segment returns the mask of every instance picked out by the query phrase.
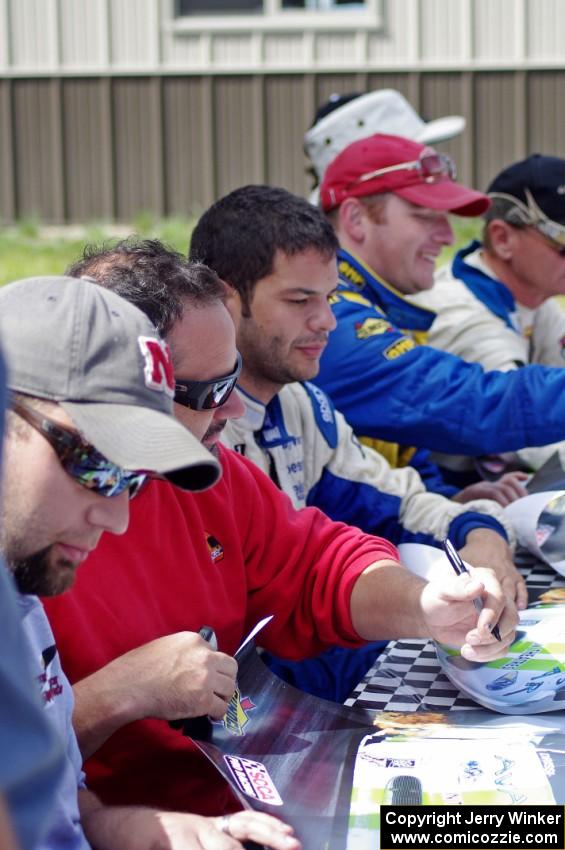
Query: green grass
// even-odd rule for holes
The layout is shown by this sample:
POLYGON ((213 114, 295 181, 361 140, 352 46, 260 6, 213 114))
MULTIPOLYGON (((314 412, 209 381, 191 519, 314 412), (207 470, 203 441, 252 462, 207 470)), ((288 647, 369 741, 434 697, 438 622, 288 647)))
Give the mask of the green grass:
MULTIPOLYGON (((86 244, 100 244, 133 234, 148 238, 157 238, 183 253, 187 251, 189 236, 195 221, 188 219, 173 218, 156 220, 148 213, 140 213, 130 225, 113 226, 100 223, 93 223, 85 227, 52 228, 42 227, 33 219, 22 221, 15 227, 0 229, 0 285, 14 280, 37 275, 62 274, 68 265, 80 257, 86 244)), ((442 252, 440 262, 446 262, 456 249, 480 233, 480 220, 455 220, 456 244, 442 252)))
MULTIPOLYGON (((192 220, 175 218, 156 220, 148 213, 140 213, 131 225, 113 226, 95 222, 85 227, 54 228, 40 227, 37 222, 30 220, 20 222, 17 227, 0 229, 0 284, 30 276, 41 275, 62 274, 69 264, 79 258, 86 244, 100 244, 133 234, 137 234, 145 238, 158 238, 183 253, 187 251, 190 233, 194 224, 192 220)), ((456 233, 456 243, 441 254, 440 262, 446 262, 456 249, 478 235, 480 231, 480 220, 458 220, 454 222, 456 233)))
POLYGON ((0 285, 14 280, 37 275, 62 274, 68 265, 80 257, 86 244, 100 244, 133 234, 148 238, 157 238, 183 253, 187 251, 189 238, 194 222, 188 219, 165 219, 157 221, 147 214, 142 214, 129 226, 112 226, 99 223, 93 223, 85 227, 54 228, 42 227, 32 220, 21 221, 16 227, 0 229, 0 285))

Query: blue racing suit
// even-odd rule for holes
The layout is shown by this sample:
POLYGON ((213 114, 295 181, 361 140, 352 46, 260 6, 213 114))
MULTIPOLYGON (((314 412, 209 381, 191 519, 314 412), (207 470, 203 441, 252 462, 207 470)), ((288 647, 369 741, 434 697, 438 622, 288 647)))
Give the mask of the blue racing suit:
POLYGON ((435 318, 435 313, 410 303, 389 285, 378 279, 374 273, 356 257, 340 249, 339 256, 340 284, 332 303, 338 326, 330 335, 316 382, 327 392, 359 436, 393 443, 392 457, 400 455, 399 443, 446 453, 476 456, 547 444, 565 438, 565 369, 531 365, 510 372, 486 371, 479 365, 418 343, 425 340, 425 334, 435 318))

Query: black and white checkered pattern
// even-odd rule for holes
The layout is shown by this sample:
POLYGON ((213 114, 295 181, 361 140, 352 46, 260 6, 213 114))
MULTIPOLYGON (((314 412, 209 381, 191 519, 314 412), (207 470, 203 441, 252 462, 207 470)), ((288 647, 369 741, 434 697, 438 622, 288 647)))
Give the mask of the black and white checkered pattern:
MULTIPOLYGON (((423 640, 389 642, 386 649, 346 701, 344 705, 388 711, 411 711, 422 710, 437 711, 477 709, 477 704, 459 691, 442 671, 438 661, 433 643, 423 640)), ((550 566, 539 561, 527 553, 518 553, 516 563, 526 581, 532 600, 550 588, 565 587, 565 579, 554 571, 550 566)))

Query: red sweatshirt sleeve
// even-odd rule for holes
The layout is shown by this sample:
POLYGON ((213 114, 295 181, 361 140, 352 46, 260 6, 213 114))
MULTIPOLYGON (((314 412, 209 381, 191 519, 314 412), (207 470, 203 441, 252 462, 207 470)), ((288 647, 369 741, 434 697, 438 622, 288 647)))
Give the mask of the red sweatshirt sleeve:
POLYGON ((380 560, 399 560, 399 553, 392 544, 381 538, 365 534, 353 527, 331 521, 316 508, 294 509, 289 499, 259 470, 245 459, 226 451, 223 458, 224 476, 229 476, 228 488, 233 495, 233 505, 245 560, 248 586, 247 628, 251 628, 257 621, 268 614, 274 614, 273 622, 262 635, 260 643, 274 653, 291 659, 310 656, 333 644, 356 646, 363 644, 352 625, 350 609, 351 592, 358 577, 370 564, 380 560))

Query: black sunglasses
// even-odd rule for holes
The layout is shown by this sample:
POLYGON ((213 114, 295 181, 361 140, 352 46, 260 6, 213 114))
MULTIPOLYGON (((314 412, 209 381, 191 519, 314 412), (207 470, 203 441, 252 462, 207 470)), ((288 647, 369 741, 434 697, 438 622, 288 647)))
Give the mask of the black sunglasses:
POLYGON ((197 411, 214 409, 219 407, 225 403, 234 389, 241 371, 242 365, 241 355, 237 351, 237 359, 233 372, 225 376, 205 381, 185 381, 181 379, 175 381, 175 390, 174 401, 184 406, 197 411))
POLYGON ((31 408, 17 400, 13 399, 11 409, 37 431, 49 442, 56 454, 63 468, 77 483, 104 497, 116 496, 128 489, 130 500, 138 493, 148 477, 147 473, 133 472, 124 470, 104 457, 96 448, 86 441, 76 432, 64 427, 43 414, 31 408))

